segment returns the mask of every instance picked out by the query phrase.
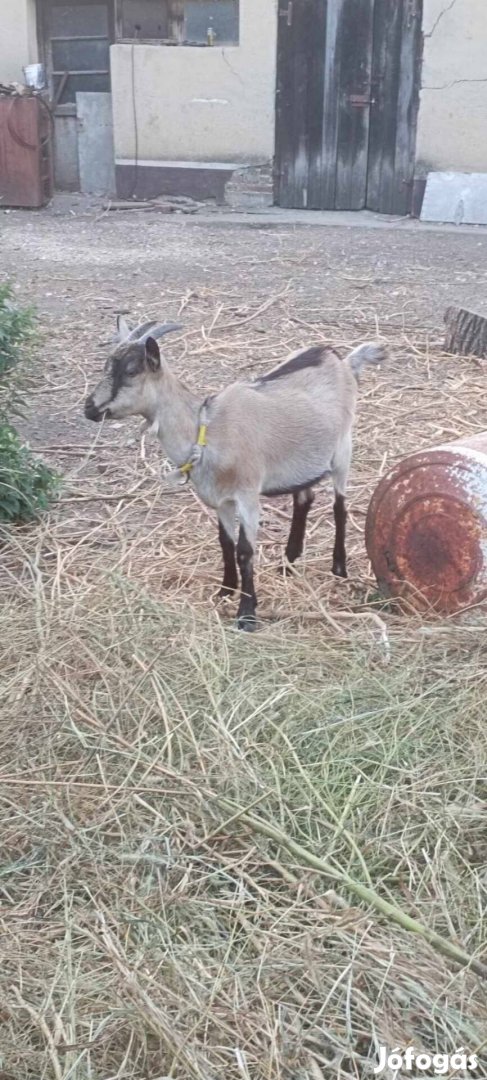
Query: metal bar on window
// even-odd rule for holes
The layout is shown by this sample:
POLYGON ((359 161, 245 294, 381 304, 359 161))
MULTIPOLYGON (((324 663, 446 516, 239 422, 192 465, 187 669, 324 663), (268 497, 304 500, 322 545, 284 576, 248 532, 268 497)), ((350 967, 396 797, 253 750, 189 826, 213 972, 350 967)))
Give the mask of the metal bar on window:
POLYGON ((101 35, 79 35, 73 36, 51 37, 51 42, 61 42, 80 41, 84 42, 91 41, 108 41, 110 40, 107 34, 101 35))
MULTIPOLYGON (((109 69, 87 69, 75 70, 67 69, 69 76, 96 75, 105 75, 109 74, 109 69)), ((53 70, 51 74, 55 77, 64 75, 66 69, 62 70, 53 70)))
MULTIPOLYGON (((119 38, 117 45, 177 45, 180 43, 173 38, 119 38)), ((188 42, 184 43, 188 45, 188 42)))

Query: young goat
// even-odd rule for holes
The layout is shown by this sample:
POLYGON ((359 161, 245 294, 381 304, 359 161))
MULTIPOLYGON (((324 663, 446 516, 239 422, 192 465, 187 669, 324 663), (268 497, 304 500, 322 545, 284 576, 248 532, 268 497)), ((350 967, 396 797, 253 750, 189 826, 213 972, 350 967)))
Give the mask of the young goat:
POLYGON ((332 568, 334 574, 346 578, 345 528, 346 524, 345 494, 351 458, 351 433, 356 405, 358 376, 364 365, 381 363, 385 353, 379 344, 361 344, 343 360, 331 349, 321 345, 303 350, 255 381, 237 382, 202 402, 177 379, 161 356, 156 339, 180 327, 170 324, 146 323, 131 331, 124 320, 118 319, 119 344, 106 366, 104 377, 86 401, 85 414, 90 420, 116 419, 141 414, 158 435, 169 458, 194 485, 202 500, 217 511, 225 574, 219 596, 231 596, 238 587, 237 562, 241 573, 241 595, 237 618, 240 629, 254 630, 256 599, 253 568, 259 518, 259 498, 293 494, 294 508, 286 552, 287 563, 293 563, 303 550, 306 520, 314 498, 313 488, 325 475, 331 475, 334 486, 335 539, 332 568), (235 540, 236 520, 240 521, 237 544, 235 540))

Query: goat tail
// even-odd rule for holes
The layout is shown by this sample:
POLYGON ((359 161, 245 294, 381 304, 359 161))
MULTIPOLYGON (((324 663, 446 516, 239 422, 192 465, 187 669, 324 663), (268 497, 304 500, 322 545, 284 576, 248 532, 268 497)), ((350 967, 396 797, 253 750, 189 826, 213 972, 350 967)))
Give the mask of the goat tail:
POLYGON ((380 365, 386 358, 386 351, 384 346, 378 343, 367 343, 359 346, 351 351, 345 359, 355 377, 358 378, 364 366, 369 365, 380 365))

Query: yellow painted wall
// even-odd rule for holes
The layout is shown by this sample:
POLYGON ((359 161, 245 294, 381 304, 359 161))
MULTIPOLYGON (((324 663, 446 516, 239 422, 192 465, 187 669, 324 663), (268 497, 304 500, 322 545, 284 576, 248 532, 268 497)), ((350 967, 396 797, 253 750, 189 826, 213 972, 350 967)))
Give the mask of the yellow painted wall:
POLYGON ((138 155, 140 160, 250 162, 266 161, 272 157, 274 150, 276 42, 277 30, 277 0, 240 0, 240 37, 238 46, 216 47, 199 47, 118 44, 111 47, 112 88, 114 115, 115 150, 117 160, 134 158, 135 149, 134 122, 132 100, 132 48, 133 52, 138 136, 138 155))
POLYGON ((36 29, 35 0, 0 0, 0 82, 7 83, 14 81, 23 82, 22 66, 38 61, 36 29))
POLYGON ((424 0, 424 59, 422 73, 417 142, 417 162, 435 170, 472 171, 487 172, 487 0, 424 0))

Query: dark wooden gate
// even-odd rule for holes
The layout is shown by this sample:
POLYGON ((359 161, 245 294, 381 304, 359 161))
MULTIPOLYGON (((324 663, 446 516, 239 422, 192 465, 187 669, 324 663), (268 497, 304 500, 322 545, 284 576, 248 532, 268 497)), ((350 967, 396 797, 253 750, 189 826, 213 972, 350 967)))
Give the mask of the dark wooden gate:
POLYGON ((422 0, 279 0, 276 117, 275 199, 278 204, 285 207, 346 210, 368 208, 382 213, 407 214, 411 208, 421 51, 422 0))

